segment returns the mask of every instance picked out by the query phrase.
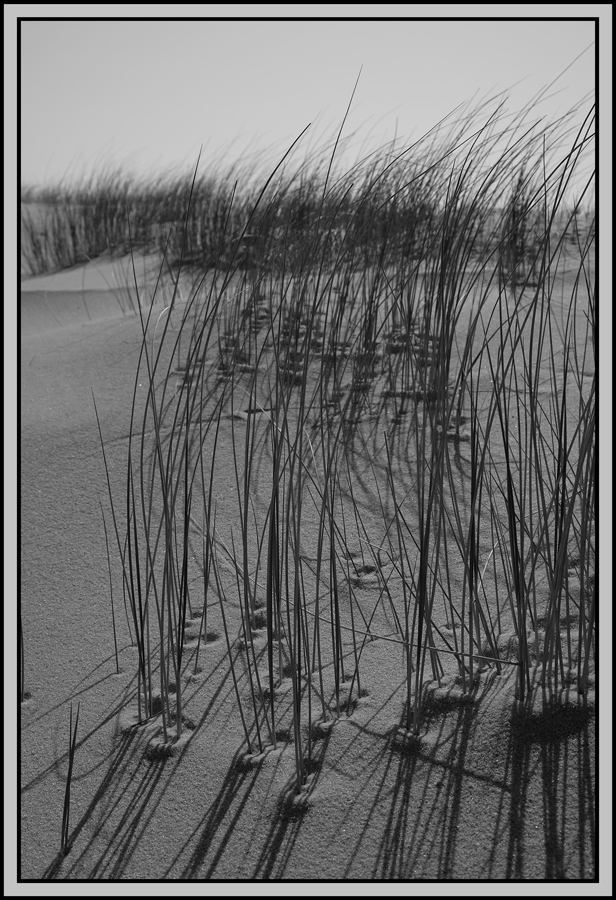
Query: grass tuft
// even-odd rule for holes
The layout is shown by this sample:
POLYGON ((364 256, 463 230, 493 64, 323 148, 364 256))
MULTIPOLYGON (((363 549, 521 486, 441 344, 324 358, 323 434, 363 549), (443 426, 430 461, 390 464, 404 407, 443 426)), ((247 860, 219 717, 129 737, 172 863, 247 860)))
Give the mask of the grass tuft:
POLYGON ((43 242, 32 225, 28 265, 33 269, 85 254, 145 245, 160 252, 160 272, 153 298, 135 297, 142 337, 134 388, 125 478, 121 493, 112 483, 99 427, 128 620, 138 649, 137 698, 140 721, 161 714, 164 741, 181 736, 187 668, 199 672, 213 635, 223 637, 247 751, 252 760, 280 742, 294 746, 294 792, 301 796, 313 766, 311 723, 353 713, 357 700, 371 692, 361 660, 386 643, 404 684, 403 744, 413 748, 437 710, 424 689, 456 679, 460 695, 470 699, 482 674, 516 670, 518 698, 529 704, 538 676, 553 695, 566 684, 585 694, 593 683, 595 630, 596 330, 593 192, 593 111, 574 129, 578 109, 554 123, 528 123, 532 110, 511 116, 496 98, 457 110, 408 148, 394 144, 343 171, 337 162, 343 127, 329 145, 298 160, 304 133, 268 171, 242 164, 145 186, 116 177, 50 197, 43 242), (221 498, 215 487, 222 471, 231 472, 234 488, 221 498), (200 609, 199 639, 194 643, 193 610, 200 609), (154 317, 155 296, 165 297, 164 311, 154 317))

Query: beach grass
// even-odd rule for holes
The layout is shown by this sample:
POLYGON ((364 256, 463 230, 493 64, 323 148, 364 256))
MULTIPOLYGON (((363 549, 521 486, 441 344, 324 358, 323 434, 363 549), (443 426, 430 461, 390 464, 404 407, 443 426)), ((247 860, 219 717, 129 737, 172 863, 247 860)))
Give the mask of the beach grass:
MULTIPOLYGON (((36 198, 46 209, 43 231, 26 212, 27 264, 32 274, 146 246, 162 255, 156 295, 171 296, 160 313, 135 297, 142 338, 134 384, 124 484, 112 484, 101 423, 96 409, 116 551, 112 554, 104 524, 110 565, 121 573, 127 619, 137 654, 135 703, 140 726, 158 718, 169 754, 191 724, 184 712, 185 685, 207 661, 208 619, 217 609, 247 755, 255 760, 278 746, 281 734, 293 735, 295 796, 309 794, 317 731, 352 713, 372 689, 361 662, 375 641, 392 647, 405 688, 400 727, 411 740, 424 733, 428 692, 454 676, 467 696, 483 673, 517 670, 516 699, 523 705, 540 689, 555 698, 565 684, 586 695, 593 670, 596 617, 596 320, 594 254, 592 113, 574 130, 568 116, 550 125, 506 114, 502 98, 462 108, 410 147, 389 146, 343 171, 336 158, 342 129, 327 147, 297 160, 303 134, 267 175, 247 161, 227 170, 208 168, 146 184, 112 173, 76 188, 65 185, 36 198), (215 487, 221 465, 232 468, 234 491, 226 496, 223 516, 215 487), (576 194, 567 188, 581 172, 576 194), (198 619, 196 645, 189 633, 198 619)), ((114 657, 119 668, 113 598, 114 657)))

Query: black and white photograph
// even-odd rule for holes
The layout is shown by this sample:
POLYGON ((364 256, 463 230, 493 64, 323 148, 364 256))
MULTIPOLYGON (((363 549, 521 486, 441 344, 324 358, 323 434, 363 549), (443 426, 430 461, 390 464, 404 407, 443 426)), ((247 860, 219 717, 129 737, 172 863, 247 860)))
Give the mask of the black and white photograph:
POLYGON ((348 895, 611 896, 611 524, 611 5, 27 4, 5 6, 5 272, 5 365, 5 400, 18 405, 4 432, 15 463, 5 463, 5 555, 16 584, 5 583, 5 896, 348 895), (599 349, 602 353, 602 448, 599 454, 599 349), (603 540, 603 604, 600 608, 599 539, 603 540))

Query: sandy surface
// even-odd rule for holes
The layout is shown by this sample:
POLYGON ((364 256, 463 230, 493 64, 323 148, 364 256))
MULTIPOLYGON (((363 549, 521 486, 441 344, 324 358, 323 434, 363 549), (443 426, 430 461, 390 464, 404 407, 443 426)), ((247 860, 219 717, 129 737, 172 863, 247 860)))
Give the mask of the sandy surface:
MULTIPOLYGON (((178 754, 159 760, 148 749, 148 730, 129 727, 135 709, 136 655, 126 626, 116 554, 112 556, 121 671, 116 675, 107 558, 99 499, 106 503, 106 483, 92 399, 95 392, 113 483, 122 486, 132 394, 141 340, 141 324, 105 282, 110 278, 91 269, 21 282, 21 593, 28 700, 21 705, 20 875, 24 880, 202 880, 381 881, 417 879, 444 883, 443 893, 463 891, 450 881, 591 880, 597 878, 594 689, 584 701, 572 687, 555 705, 547 702, 537 685, 535 700, 525 712, 515 700, 514 667, 483 673, 465 697, 453 673, 432 685, 419 741, 400 730, 404 697, 402 654, 395 645, 379 639, 367 643, 361 661, 363 696, 313 742, 308 800, 302 807, 292 802, 294 756, 292 732, 283 728, 277 750, 247 758, 219 616, 213 605, 208 625, 217 637, 201 644, 199 673, 192 674, 202 596, 195 585, 185 664, 185 712, 192 725, 178 754), (72 848, 66 859, 58 855, 67 764, 69 708, 80 701, 79 737, 73 777, 70 827, 72 848)), ((221 506, 221 531, 231 534, 234 512, 224 513, 224 502, 235 489, 231 462, 232 422, 225 420, 219 441, 230 468, 218 472, 216 490, 221 506)), ((356 585, 367 610, 375 603, 377 590, 369 578, 356 585)), ((288 678, 278 697, 282 724, 290 697, 288 678)))

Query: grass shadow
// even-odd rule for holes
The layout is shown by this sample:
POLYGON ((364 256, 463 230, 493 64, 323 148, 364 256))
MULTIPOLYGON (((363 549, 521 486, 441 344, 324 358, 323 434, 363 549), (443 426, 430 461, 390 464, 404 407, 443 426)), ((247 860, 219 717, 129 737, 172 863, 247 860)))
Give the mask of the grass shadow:
POLYGON ((580 697, 576 703, 567 698, 544 698, 541 707, 517 704, 511 713, 507 760, 508 779, 511 785, 511 801, 509 813, 509 843, 507 853, 507 878, 525 878, 527 856, 536 853, 537 848, 529 845, 527 820, 536 798, 530 797, 528 790, 533 769, 540 767, 542 788, 541 817, 543 825, 543 850, 545 857, 545 871, 541 874, 545 879, 558 880, 567 878, 569 848, 575 847, 578 857, 577 867, 583 878, 595 878, 598 870, 596 843, 596 802, 592 760, 593 740, 590 729, 595 717, 595 707, 580 697))

